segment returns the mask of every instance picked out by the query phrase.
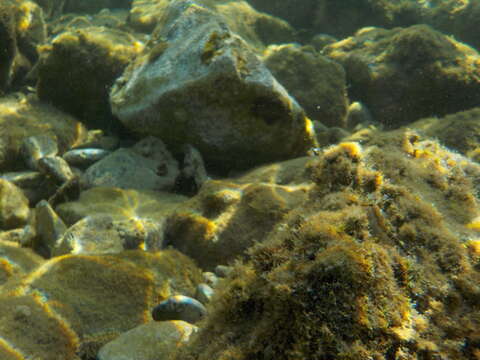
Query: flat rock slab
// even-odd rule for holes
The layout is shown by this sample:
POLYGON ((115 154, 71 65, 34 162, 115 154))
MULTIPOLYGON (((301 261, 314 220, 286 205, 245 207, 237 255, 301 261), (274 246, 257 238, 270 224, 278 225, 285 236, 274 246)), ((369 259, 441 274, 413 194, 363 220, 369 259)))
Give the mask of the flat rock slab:
POLYGON ((112 89, 110 99, 113 112, 127 128, 138 134, 159 136, 174 152, 179 152, 182 145, 188 143, 196 147, 204 157, 208 167, 214 165, 225 170, 246 168, 267 162, 295 157, 305 153, 315 141, 309 120, 305 116, 303 110, 278 82, 243 40, 232 32, 219 15, 212 11, 186 0, 172 2, 166 9, 154 33, 150 51, 137 58, 117 81, 112 89))

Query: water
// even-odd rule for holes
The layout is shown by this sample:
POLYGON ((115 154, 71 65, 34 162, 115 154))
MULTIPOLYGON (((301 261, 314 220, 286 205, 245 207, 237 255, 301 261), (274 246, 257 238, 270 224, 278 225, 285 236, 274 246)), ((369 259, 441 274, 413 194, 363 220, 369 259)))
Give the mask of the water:
POLYGON ((188 359, 443 360, 480 358, 480 145, 480 75, 479 36, 480 0, 74 0, 50 1, 0 0, 0 205, 0 358, 51 360, 188 359), (193 325, 183 321, 200 312, 193 325))

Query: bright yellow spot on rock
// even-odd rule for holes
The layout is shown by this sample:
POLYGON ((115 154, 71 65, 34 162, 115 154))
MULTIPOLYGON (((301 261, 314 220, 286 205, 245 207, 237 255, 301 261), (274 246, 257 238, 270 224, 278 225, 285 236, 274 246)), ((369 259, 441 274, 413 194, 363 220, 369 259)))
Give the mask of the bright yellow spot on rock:
POLYGON ((476 218, 475 220, 466 225, 466 227, 474 231, 480 232, 480 218, 476 218))
POLYGON ((28 358, 13 347, 7 340, 1 337, 0 338, 0 350, 8 355, 9 355, 9 359, 15 359, 22 360, 28 358))
POLYGON ((359 159, 361 158, 362 150, 361 146, 358 143, 354 142, 345 142, 338 145, 352 158, 355 159, 359 159))
POLYGON ((468 240, 464 245, 472 254, 476 256, 480 256, 480 239, 470 239, 472 240, 468 240))

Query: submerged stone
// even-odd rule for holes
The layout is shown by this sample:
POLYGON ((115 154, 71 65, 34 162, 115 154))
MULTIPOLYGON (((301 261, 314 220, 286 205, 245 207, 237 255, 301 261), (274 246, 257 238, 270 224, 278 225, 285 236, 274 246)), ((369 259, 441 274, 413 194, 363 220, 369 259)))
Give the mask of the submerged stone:
POLYGON ((154 320, 159 321, 178 320, 182 320, 192 324, 199 321, 205 317, 207 313, 206 309, 198 300, 182 295, 175 295, 163 301, 152 309, 152 316, 154 320))
POLYGON ((242 39, 231 31, 219 15, 206 8, 187 0, 173 2, 166 8, 163 20, 156 28, 150 51, 137 58, 117 80, 110 94, 110 100, 113 112, 127 128, 136 133, 159 136, 174 152, 180 152, 182 144, 189 143, 201 152, 207 163, 222 169, 246 168, 265 162, 294 157, 305 153, 314 142, 314 138, 309 121, 298 104, 275 79, 265 66, 242 39))

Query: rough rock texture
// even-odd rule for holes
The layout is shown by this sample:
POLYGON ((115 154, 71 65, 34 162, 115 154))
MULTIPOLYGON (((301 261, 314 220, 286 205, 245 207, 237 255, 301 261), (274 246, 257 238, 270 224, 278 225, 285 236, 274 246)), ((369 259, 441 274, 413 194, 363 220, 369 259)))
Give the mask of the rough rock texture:
POLYGON ((67 31, 54 38, 50 45, 44 45, 41 49, 41 58, 38 69, 38 77, 37 90, 39 98, 81 119, 87 126, 117 131, 120 126, 112 116, 108 102, 108 92, 115 79, 120 75, 127 64, 132 58, 143 46, 131 35, 125 32, 99 27, 89 27, 89 28, 67 31))
POLYGON ((477 105, 480 101, 480 57, 476 51, 452 38, 442 34, 425 25, 416 25, 408 28, 388 30, 371 28, 360 30, 354 36, 325 47, 323 51, 325 55, 340 62, 346 68, 350 99, 363 101, 371 111, 375 120, 392 127, 396 127, 428 116, 442 115, 468 109, 477 105))
POLYGON ((0 315, 2 319, 0 326, 0 335, 6 342, 0 342, 0 350, 2 345, 24 352, 29 355, 42 355, 44 359, 74 359, 73 352, 83 359, 89 359, 95 356, 100 347, 122 333, 138 325, 151 321, 150 311, 152 306, 175 293, 193 294, 196 284, 201 280, 201 274, 190 259, 175 251, 170 250, 151 254, 141 251, 126 252, 116 256, 76 256, 70 255, 54 258, 46 262, 25 277, 11 280, 9 286, 0 295, 0 315), (64 346, 52 344, 54 342, 64 342, 64 346))
POLYGON ((158 138, 152 137, 147 137, 136 144, 131 148, 121 148, 108 155, 88 168, 82 178, 84 185, 89 188, 94 186, 113 187, 128 189, 167 191, 172 189, 179 174, 178 163, 172 156, 163 143, 158 138))
POLYGON ((20 97, 11 96, 0 99, 0 171, 10 171, 24 168, 24 164, 20 153, 20 149, 23 139, 30 136, 41 135, 47 135, 57 139, 59 151, 63 152, 77 141, 79 141, 86 136, 86 128, 74 118, 52 107, 34 100, 20 97))
POLYGON ((297 46, 293 45, 270 46, 264 54, 263 59, 266 65, 275 77, 299 103, 305 110, 308 117, 313 120, 317 120, 327 126, 345 126, 345 121, 348 103, 346 87, 346 79, 345 72, 342 66, 319 54, 313 48, 297 46))
POLYGON ((159 136, 175 153, 182 144, 189 143, 200 151, 207 164, 225 170, 250 167, 261 163, 294 157, 305 153, 314 143, 309 122, 299 105, 288 94, 241 38, 232 33, 218 15, 207 9, 186 0, 173 2, 165 11, 164 17, 155 32, 156 43, 145 55, 137 58, 116 82, 112 90, 110 99, 113 112, 132 132, 159 136))
POLYGON ((188 323, 181 321, 154 322, 156 321, 141 325, 126 332, 102 347, 97 356, 98 360, 167 360, 174 351, 189 339, 191 334, 195 331, 196 327, 188 323))
POLYGON ((308 194, 308 200, 288 214, 280 226, 275 227, 266 240, 249 251, 249 260, 235 266, 227 280, 217 288, 206 323, 188 345, 177 354, 177 359, 239 360, 260 358, 279 359, 372 359, 379 358, 418 359, 420 354, 422 358, 473 359, 478 352, 480 273, 478 266, 480 255, 478 240, 480 205, 477 195, 480 166, 407 129, 385 134, 373 133, 362 148, 357 143, 345 143, 323 150, 319 157, 306 165, 313 185, 308 194))
POLYGON ((265 237, 283 218, 289 211, 299 205, 305 198, 308 186, 303 184, 306 180, 304 169, 304 165, 308 158, 300 158, 273 165, 261 167, 246 174, 236 179, 218 180, 210 180, 204 183, 198 194, 183 204, 167 219, 165 233, 165 243, 174 247, 193 258, 203 269, 212 270, 219 264, 225 264, 244 254, 245 250, 258 241, 262 241, 265 237))

